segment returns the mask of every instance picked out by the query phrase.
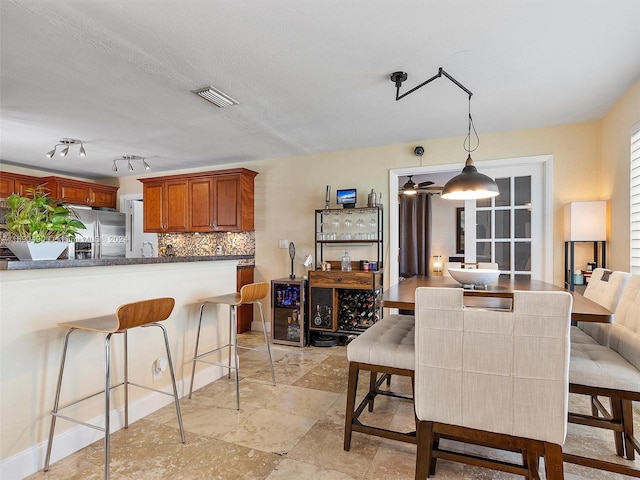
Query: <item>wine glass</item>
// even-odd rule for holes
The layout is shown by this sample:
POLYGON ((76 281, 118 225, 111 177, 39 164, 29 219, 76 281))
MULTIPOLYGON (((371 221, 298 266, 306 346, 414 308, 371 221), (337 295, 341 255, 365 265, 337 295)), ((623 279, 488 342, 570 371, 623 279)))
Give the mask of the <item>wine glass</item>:
POLYGON ((331 223, 334 229, 338 229, 340 226, 340 224, 339 213, 335 212, 332 220, 331 223))

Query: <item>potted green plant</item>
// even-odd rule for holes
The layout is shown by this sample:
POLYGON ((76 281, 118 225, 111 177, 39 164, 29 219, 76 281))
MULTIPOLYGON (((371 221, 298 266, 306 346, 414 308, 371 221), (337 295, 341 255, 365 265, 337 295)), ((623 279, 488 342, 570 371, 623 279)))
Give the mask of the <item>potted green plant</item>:
POLYGON ((86 228, 84 224, 76 218, 70 210, 63 206, 57 204, 56 200, 49 196, 43 186, 27 189, 27 197, 13 194, 6 198, 6 204, 9 210, 5 215, 7 229, 14 235, 15 240, 6 242, 6 246, 21 260, 37 260, 56 259, 67 248, 69 241, 74 239, 78 230, 86 228))

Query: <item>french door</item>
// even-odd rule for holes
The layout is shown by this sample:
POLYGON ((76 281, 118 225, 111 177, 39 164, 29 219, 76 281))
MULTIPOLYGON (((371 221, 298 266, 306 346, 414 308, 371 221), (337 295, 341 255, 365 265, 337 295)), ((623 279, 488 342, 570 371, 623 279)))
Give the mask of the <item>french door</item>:
POLYGON ((501 194, 491 199, 465 201, 465 262, 495 262, 504 275, 508 275, 512 278, 524 277, 544 280, 545 276, 545 228, 552 229, 552 225, 545 226, 543 223, 545 190, 544 167, 538 163, 511 167, 488 167, 482 169, 482 173, 495 178, 501 194))

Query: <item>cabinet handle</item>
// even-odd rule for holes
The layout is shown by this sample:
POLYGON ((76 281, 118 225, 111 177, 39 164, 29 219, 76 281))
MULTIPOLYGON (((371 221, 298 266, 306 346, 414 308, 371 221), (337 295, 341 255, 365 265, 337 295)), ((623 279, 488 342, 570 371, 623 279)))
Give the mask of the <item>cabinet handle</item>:
POLYGON ((338 282, 342 282, 342 277, 341 279, 340 277, 335 280, 338 282))

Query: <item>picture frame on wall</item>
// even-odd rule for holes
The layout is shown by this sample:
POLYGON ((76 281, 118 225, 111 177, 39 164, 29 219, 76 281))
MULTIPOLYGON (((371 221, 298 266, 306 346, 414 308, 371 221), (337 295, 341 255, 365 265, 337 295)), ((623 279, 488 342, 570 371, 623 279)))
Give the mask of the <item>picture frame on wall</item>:
POLYGON ((456 254, 464 254, 465 242, 465 211, 464 207, 456 207, 456 254))

